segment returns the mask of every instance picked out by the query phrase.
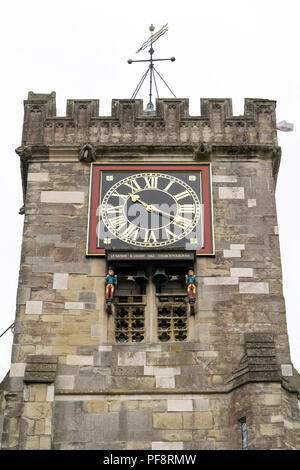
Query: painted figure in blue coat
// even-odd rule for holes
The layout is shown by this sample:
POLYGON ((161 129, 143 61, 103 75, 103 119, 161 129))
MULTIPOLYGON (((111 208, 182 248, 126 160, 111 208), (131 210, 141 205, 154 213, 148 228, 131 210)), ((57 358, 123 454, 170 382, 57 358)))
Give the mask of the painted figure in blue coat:
POLYGON ((106 285, 106 300, 108 300, 112 301, 114 296, 115 287, 117 286, 117 277, 114 273, 113 269, 109 268, 107 276, 105 277, 106 285))
POLYGON ((186 281, 187 291, 189 299, 195 299, 196 297, 196 284, 197 280, 193 270, 191 268, 188 272, 188 273, 186 276, 186 281))

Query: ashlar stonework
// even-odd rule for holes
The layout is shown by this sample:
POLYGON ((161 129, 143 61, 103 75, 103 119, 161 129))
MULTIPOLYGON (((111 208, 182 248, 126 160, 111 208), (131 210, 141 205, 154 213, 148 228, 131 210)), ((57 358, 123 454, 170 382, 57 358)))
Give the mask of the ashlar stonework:
POLYGON ((246 98, 244 116, 233 116, 231 99, 201 99, 201 116, 189 116, 188 99, 157 99, 155 116, 144 116, 142 100, 112 100, 112 116, 100 117, 98 100, 68 100, 66 117, 56 117, 55 93, 37 94, 30 92, 24 104, 25 111, 22 144, 16 151, 20 157, 24 199, 24 227, 13 347, 10 373, 0 388, 0 436, 3 449, 184 449, 242 449, 242 422, 247 425, 247 445, 249 449, 300 449, 299 375, 291 363, 283 294, 278 228, 274 194, 281 153, 276 136, 275 101, 246 98), (198 256, 193 266, 199 282, 194 314, 188 313, 188 339, 180 342, 160 342, 155 335, 155 324, 147 321, 156 316, 156 305, 146 297, 146 338, 143 342, 121 343, 115 340, 113 313, 108 313, 105 305, 104 282, 108 266, 105 258, 86 257, 90 165, 93 161, 105 163, 182 163, 205 162, 211 164, 214 217, 215 256, 198 256))

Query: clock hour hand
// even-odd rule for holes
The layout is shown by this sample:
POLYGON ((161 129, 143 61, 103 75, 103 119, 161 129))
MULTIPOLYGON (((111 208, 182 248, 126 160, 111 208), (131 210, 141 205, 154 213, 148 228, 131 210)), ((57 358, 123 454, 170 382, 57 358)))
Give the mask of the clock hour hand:
POLYGON ((146 206, 147 211, 150 212, 152 211, 152 206, 140 200, 140 197, 131 193, 128 193, 128 194, 131 198, 132 202, 137 202, 141 203, 145 208, 146 206))

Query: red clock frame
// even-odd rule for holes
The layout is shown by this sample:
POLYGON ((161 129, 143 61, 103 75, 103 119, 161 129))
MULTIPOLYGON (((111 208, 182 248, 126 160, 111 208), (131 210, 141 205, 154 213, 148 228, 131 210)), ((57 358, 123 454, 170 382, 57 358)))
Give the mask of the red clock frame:
MULTIPOLYGON (((90 176, 90 185, 89 206, 86 256, 106 256, 106 248, 97 248, 97 235, 96 231, 100 216, 97 212, 100 198, 100 181, 102 172, 122 172, 155 171, 159 172, 163 171, 168 172, 202 172, 202 203, 204 207, 204 246, 197 249, 195 246, 195 252, 197 256, 206 255, 215 255, 214 244, 213 210, 211 175, 211 169, 210 164, 134 164, 127 163, 125 164, 113 164, 91 163, 90 176)), ((165 248, 154 248, 156 250, 169 251, 165 248)), ((148 247, 145 251, 149 251, 148 247)))

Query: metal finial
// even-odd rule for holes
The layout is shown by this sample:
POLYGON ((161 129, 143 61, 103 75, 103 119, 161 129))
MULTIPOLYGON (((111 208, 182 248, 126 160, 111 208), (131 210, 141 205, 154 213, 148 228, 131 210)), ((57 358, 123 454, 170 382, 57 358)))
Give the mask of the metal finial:
POLYGON ((150 83, 149 98, 149 102, 145 111, 145 114, 150 115, 154 115, 155 113, 154 106, 152 102, 152 82, 154 81, 155 86, 157 95, 159 97, 156 83, 155 72, 164 83, 175 98, 177 98, 173 92, 162 77, 155 68, 153 62, 158 61, 164 61, 169 60, 174 63, 175 57, 168 58, 164 59, 153 59, 154 50, 152 46, 154 42, 158 40, 161 35, 165 34, 168 30, 168 24, 164 25, 160 30, 153 34, 152 34, 155 29, 152 23, 149 28, 151 32, 151 36, 147 39, 137 51, 137 53, 145 49, 150 46, 149 52, 150 56, 150 59, 142 60, 136 60, 128 59, 128 64, 132 64, 134 62, 149 62, 149 66, 137 86, 131 98, 131 100, 135 98, 150 70, 150 83))

